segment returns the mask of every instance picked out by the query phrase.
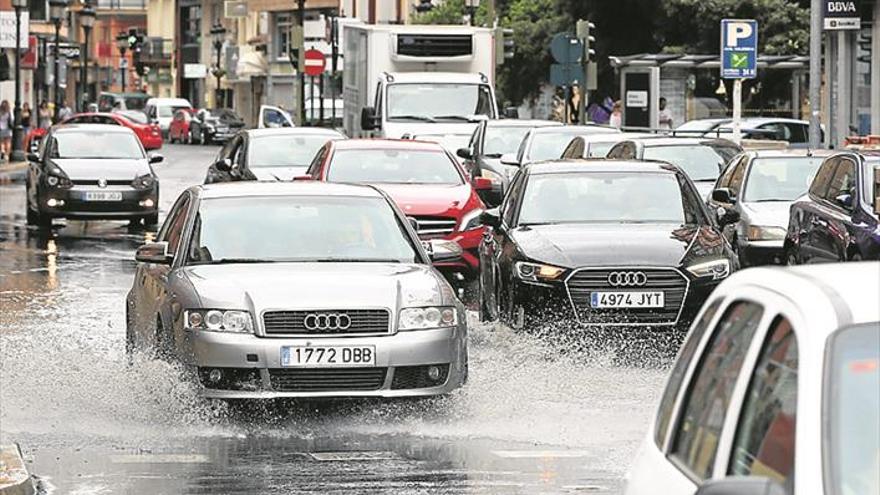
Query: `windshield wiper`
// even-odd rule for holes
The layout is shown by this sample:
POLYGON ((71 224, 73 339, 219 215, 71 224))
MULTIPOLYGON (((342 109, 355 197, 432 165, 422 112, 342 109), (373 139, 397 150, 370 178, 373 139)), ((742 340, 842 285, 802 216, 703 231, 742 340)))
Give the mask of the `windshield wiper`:
POLYGON ((765 202, 788 202, 792 201, 791 199, 781 198, 768 198, 764 199, 761 199, 753 201, 754 202, 758 203, 765 202))
POLYGON ((483 156, 487 158, 500 158, 504 155, 501 153, 487 153, 483 155, 483 156))
POLYGON ((322 258, 310 260, 303 260, 309 262, 325 263, 342 262, 360 262, 383 263, 399 263, 403 262, 399 259, 385 258, 348 258, 341 257, 337 258, 322 258))
POLYGON ((435 119, 455 120, 467 122, 478 122, 478 120, 473 117, 466 116, 462 115, 443 115, 439 116, 434 116, 435 119))
POLYGON ((211 264, 225 264, 248 263, 274 263, 279 261, 275 260, 252 258, 221 258, 219 259, 211 260, 206 263, 211 264))
POLYGON ((414 120, 418 121, 429 122, 437 122, 432 118, 427 116, 419 115, 395 115, 389 117, 389 120, 400 119, 414 120))

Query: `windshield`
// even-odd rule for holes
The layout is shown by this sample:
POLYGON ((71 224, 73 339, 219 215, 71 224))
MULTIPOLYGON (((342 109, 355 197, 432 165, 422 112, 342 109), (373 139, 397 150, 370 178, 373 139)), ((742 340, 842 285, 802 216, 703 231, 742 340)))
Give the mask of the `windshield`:
POLYGON ((413 138, 416 140, 432 142, 442 145, 447 151, 454 154, 459 148, 464 148, 468 147, 471 135, 455 134, 450 134, 448 135, 418 135, 413 138))
POLYGON ((601 133, 615 133, 615 130, 598 127, 584 127, 578 130, 584 132, 540 132, 534 134, 528 154, 525 161, 528 162, 559 159, 562 155, 569 143, 577 136, 582 136, 601 133))
POLYGON ((677 131, 706 131, 714 129, 725 122, 721 120, 704 119, 702 120, 694 120, 686 122, 675 129, 677 131))
POLYGON ((831 493, 850 495, 880 493, 880 321, 840 329, 831 339, 830 359, 827 363, 824 402, 828 417, 824 419, 828 427, 823 445, 830 450, 825 453, 825 469, 831 472, 831 493))
POLYGON ((157 106, 157 113, 159 117, 172 117, 173 113, 178 110, 183 109, 187 109, 191 108, 186 106, 180 105, 173 106, 157 106))
POLYGON ((676 224, 695 223, 695 212, 688 206, 687 214, 680 184, 675 175, 667 173, 630 173, 596 172, 592 173, 573 173, 534 175, 528 181, 520 213, 519 224, 594 223, 670 223, 676 224))
POLYGON ((369 261, 414 262, 418 259, 417 252, 408 239, 390 205, 382 198, 342 197, 271 196, 267 197, 240 197, 209 199, 203 201, 195 223, 189 254, 190 264, 260 261, 369 261))
POLYGON ((223 108, 225 109, 210 109, 206 111, 207 118, 224 120, 235 121, 239 121, 242 119, 231 110, 223 108))
POLYGON ((467 120, 471 117, 479 115, 495 118, 492 105, 492 98, 489 86, 484 84, 469 84, 420 83, 416 84, 392 84, 387 87, 387 111, 389 120, 408 121, 450 121, 467 120))
POLYGON ((350 150, 339 150, 334 153, 329 170, 328 180, 336 182, 371 183, 436 184, 460 185, 463 181, 455 164, 443 151, 376 149, 352 149, 350 150))
POLYGON ((139 111, 117 111, 116 114, 134 123, 141 124, 148 124, 148 119, 144 113, 139 111))
POLYGON ((818 157, 787 157, 785 158, 757 158, 752 163, 743 194, 743 201, 749 202, 772 201, 792 201, 806 192, 823 160, 818 157))
POLYGON ((125 104, 125 108, 129 110, 143 110, 149 98, 148 94, 141 96, 129 96, 123 97, 125 104))
POLYGON ((288 135, 264 136, 252 139, 251 144, 248 148, 248 164, 249 168, 270 167, 307 167, 314 158, 318 150, 329 140, 338 139, 338 135, 319 134, 317 135, 302 135, 296 136, 288 135))
POLYGON ((108 132, 91 131, 87 132, 66 132, 56 133, 53 137, 54 145, 50 153, 50 158, 63 159, 84 158, 107 159, 143 159, 144 155, 138 140, 134 134, 129 132, 108 132))
POLYGON ((644 151, 644 160, 661 160, 678 166, 694 181, 712 181, 716 180, 725 163, 737 153, 733 152, 726 152, 724 148, 718 148, 701 144, 690 144, 686 145, 674 145, 646 147, 644 151))
POLYGON ((523 126, 509 127, 487 126, 485 130, 483 154, 489 157, 499 158, 504 154, 516 152, 522 140, 531 128, 523 126))

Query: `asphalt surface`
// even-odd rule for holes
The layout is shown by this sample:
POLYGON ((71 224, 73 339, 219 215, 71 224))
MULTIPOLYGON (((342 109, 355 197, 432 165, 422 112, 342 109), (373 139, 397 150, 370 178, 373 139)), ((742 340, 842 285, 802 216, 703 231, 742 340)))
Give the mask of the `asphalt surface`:
MULTIPOLYGON (((586 353, 574 330, 560 324, 550 337, 514 332, 501 326, 473 324, 470 343, 471 375, 468 385, 450 396, 426 401, 305 403, 281 401, 235 409, 203 399, 166 363, 141 360, 129 367, 124 352, 124 297, 132 282, 135 247, 156 233, 129 228, 124 222, 57 222, 50 234, 25 227, 23 184, 0 185, 0 443, 20 442, 31 473, 39 478, 43 493, 110 494, 357 493, 616 493, 655 407, 667 368, 640 364, 639 351, 620 344, 586 353)), ((161 149, 167 160, 155 168, 160 176, 162 217, 182 189, 200 182, 217 148, 173 145, 161 149)))

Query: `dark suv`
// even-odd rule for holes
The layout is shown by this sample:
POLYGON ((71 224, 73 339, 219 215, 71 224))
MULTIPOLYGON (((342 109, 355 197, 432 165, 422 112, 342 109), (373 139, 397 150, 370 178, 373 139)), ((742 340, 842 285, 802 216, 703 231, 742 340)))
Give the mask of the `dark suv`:
POLYGON ((870 156, 854 152, 843 152, 831 156, 822 163, 806 194, 792 204, 785 243, 786 258, 789 264, 866 260, 880 260, 880 227, 877 182, 880 177, 880 156, 870 156))

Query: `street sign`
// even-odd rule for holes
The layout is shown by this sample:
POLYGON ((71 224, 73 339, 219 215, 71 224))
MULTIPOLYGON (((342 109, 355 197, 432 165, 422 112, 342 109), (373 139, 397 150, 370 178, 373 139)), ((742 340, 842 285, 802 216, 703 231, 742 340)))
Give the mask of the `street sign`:
MULTIPOLYGON (((71 43, 60 43, 57 48, 60 53, 62 57, 69 59, 78 59, 80 56, 80 45, 71 43)), ((54 43, 48 44, 50 53, 55 53, 56 45, 54 43)))
MULTIPOLYGON (((0 11, 0 48, 10 48, 14 49, 16 45, 16 19, 14 11, 0 11)), ((27 48, 28 44, 29 20, 29 12, 25 8, 20 15, 20 21, 19 42, 22 49, 27 48)))
POLYGON ((119 63, 119 69, 126 69, 129 67, 129 63, 127 58, 120 58, 119 63))
POLYGON ((207 75, 207 66, 204 64, 200 64, 188 63, 184 65, 184 79, 204 79, 207 75))
POLYGON ((550 83, 555 86, 572 86, 578 84, 583 75, 583 69, 578 63, 569 63, 567 64, 552 64, 550 68, 550 83))
POLYGON ((579 62, 583 53, 583 46, 581 41, 569 33, 558 33, 552 38, 550 48, 551 54, 556 62, 560 64, 573 64, 579 62))
POLYGON ((758 26, 756 20, 738 20, 726 19, 721 21, 721 77, 728 79, 756 78, 757 74, 757 58, 758 26))
POLYGON ((324 54, 320 50, 314 49, 305 50, 304 57, 304 71, 306 75, 313 76, 321 75, 324 71, 326 64, 326 60, 324 54))
POLYGON ((861 29, 861 20, 857 1, 823 0, 824 30, 857 30, 861 29))

